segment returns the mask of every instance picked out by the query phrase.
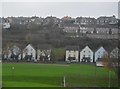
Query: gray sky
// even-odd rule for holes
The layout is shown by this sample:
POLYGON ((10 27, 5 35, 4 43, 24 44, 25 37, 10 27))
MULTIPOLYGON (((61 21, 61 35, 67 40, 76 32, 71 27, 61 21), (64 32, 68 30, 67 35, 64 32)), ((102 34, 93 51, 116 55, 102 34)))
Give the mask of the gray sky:
POLYGON ((2 16, 28 16, 32 16, 36 15, 41 17, 52 16, 50 15, 55 16, 61 18, 61 17, 66 16, 76 17, 81 16, 88 16, 98 18, 96 17, 103 16, 109 16, 116 15, 114 16, 118 17, 118 2, 2 2, 2 16))

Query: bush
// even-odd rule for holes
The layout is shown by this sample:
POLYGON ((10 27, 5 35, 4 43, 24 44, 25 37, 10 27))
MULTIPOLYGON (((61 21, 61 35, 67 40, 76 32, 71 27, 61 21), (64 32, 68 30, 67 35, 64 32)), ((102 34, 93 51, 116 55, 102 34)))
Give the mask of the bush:
POLYGON ((65 49, 63 48, 54 48, 52 51, 51 56, 52 54, 52 60, 53 62, 60 61, 64 61, 65 55, 65 49))

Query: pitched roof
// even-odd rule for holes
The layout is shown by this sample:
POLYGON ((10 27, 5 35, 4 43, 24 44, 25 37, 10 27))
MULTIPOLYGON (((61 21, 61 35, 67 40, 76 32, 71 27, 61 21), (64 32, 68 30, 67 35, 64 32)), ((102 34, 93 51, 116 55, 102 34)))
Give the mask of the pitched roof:
POLYGON ((66 50, 79 50, 79 46, 66 46, 66 50))
POLYGON ((116 18, 114 15, 112 16, 107 17, 109 16, 101 16, 96 19, 109 19, 116 18))
POLYGON ((86 19, 91 20, 95 20, 95 18, 91 17, 78 17, 75 19, 86 19))
POLYGON ((81 52, 85 49, 87 48, 91 50, 93 52, 91 48, 89 46, 85 46, 81 51, 81 52))
POLYGON ((111 50, 111 54, 113 51, 117 51, 118 49, 118 53, 120 49, 117 47, 115 47, 115 48, 111 50))
POLYGON ((75 27, 79 28, 79 25, 75 24, 64 24, 64 27, 75 27))
POLYGON ((103 48, 106 52, 106 49, 102 46, 98 47, 95 51, 96 53, 99 49, 103 48))
POLYGON ((35 49, 33 45, 32 44, 28 44, 23 50, 28 46, 30 45, 33 49, 35 49))

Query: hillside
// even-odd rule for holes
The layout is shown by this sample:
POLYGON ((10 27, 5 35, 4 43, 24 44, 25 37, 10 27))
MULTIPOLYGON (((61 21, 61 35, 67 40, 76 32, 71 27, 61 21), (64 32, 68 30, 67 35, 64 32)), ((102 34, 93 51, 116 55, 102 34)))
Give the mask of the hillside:
POLYGON ((68 45, 76 45, 80 46, 80 48, 84 47, 84 46, 88 45, 94 50, 100 46, 102 45, 103 46, 107 49, 111 49, 117 46, 118 42, 117 40, 109 39, 110 40, 106 39, 101 39, 93 38, 89 38, 83 35, 80 37, 69 37, 67 36, 68 34, 62 31, 61 28, 56 25, 50 24, 43 26, 45 25, 36 25, 34 24, 30 26, 32 27, 28 27, 28 25, 24 25, 22 24, 20 25, 11 25, 11 28, 7 29, 2 29, 3 41, 3 47, 4 47, 9 44, 11 43, 19 45, 25 45, 29 43, 33 44, 34 46, 38 46, 40 44, 49 44, 53 46, 54 47, 64 47, 68 45))

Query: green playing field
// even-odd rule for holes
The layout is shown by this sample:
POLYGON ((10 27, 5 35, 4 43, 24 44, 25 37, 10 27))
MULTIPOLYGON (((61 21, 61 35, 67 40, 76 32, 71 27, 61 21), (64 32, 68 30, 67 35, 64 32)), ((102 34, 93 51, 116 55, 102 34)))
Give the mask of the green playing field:
POLYGON ((110 83, 109 80, 109 71, 102 67, 95 67, 94 65, 84 64, 46 64, 28 63, 3 63, 2 65, 3 69, 2 71, 3 83, 3 87, 63 87, 63 76, 65 76, 65 82, 66 86, 71 87, 108 87, 109 84, 109 82, 111 87, 117 87, 118 83, 117 82, 117 75, 116 75, 113 70, 110 75, 110 83))

